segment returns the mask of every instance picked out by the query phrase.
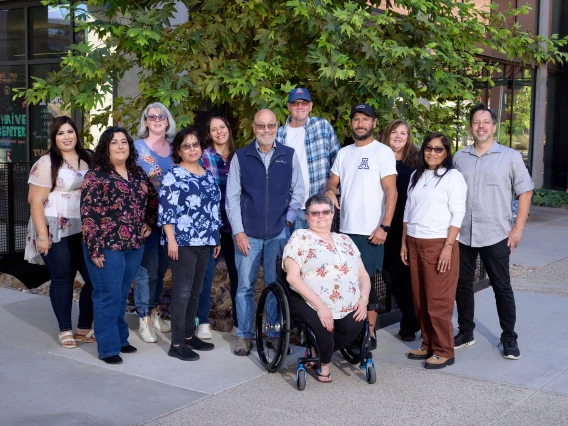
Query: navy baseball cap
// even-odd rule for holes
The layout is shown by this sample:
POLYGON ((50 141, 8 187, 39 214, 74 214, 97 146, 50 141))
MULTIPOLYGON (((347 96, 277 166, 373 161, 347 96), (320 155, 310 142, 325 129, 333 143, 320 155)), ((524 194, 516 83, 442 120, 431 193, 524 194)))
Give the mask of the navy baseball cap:
POLYGON ((303 88, 294 88, 289 94, 288 99, 288 103, 291 103, 299 99, 304 100, 310 102, 312 101, 309 93, 307 89, 303 88))
POLYGON ((352 119, 354 115, 358 112, 365 114, 373 118, 375 120, 376 116, 372 107, 367 104, 359 104, 355 106, 351 109, 351 110, 350 118, 352 119))

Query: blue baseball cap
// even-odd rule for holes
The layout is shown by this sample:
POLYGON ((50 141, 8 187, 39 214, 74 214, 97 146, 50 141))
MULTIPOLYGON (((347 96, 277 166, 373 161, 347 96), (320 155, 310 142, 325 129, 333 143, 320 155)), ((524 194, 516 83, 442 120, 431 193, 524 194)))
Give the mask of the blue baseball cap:
POLYGON ((291 103, 299 99, 305 100, 309 102, 311 102, 312 101, 309 93, 307 89, 303 88, 294 88, 289 94, 288 99, 288 103, 291 103))
POLYGON ((372 107, 367 104, 359 104, 353 107, 352 106, 350 117, 352 119, 354 115, 358 112, 365 114, 373 118, 375 120, 376 116, 372 107))

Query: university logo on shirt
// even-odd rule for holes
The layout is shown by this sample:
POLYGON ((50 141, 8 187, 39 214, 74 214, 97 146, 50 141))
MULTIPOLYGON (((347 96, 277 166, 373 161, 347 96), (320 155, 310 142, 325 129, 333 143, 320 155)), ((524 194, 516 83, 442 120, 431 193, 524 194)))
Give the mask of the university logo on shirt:
POLYGON ((359 165, 358 169, 369 169, 368 160, 368 158, 362 158, 361 164, 359 165))

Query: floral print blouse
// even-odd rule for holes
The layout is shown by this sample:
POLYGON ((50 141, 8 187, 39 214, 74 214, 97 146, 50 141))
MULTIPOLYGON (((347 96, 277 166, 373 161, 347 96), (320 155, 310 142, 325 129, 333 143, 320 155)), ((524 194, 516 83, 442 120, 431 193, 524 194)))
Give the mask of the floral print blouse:
POLYGON ((156 226, 158 201, 156 190, 141 167, 137 166, 135 172, 129 172, 127 180, 114 171, 106 173, 98 166, 86 173, 83 183, 81 197, 81 210, 83 240, 87 246, 90 257, 101 257, 103 249, 118 250, 124 250, 137 249, 143 246, 145 240, 142 234, 142 226, 146 223, 152 227, 156 226))
POLYGON ((305 282, 322 300, 330 309, 334 319, 341 319, 354 310, 354 306, 360 298, 360 290, 358 278, 358 274, 360 259, 360 253, 353 241, 345 234, 331 233, 335 248, 331 244, 308 229, 298 229, 292 235, 284 249, 283 256, 283 269, 285 259, 289 257, 300 266, 301 277, 305 282))
MULTIPOLYGON (((221 193, 219 187, 210 171, 205 168, 205 173, 201 176, 191 173, 181 166, 175 165, 168 170, 163 179, 159 192, 159 214, 158 225, 161 226, 169 224, 173 225, 176 241, 179 246, 219 246, 219 229, 222 224, 219 214, 219 205, 221 198, 221 193)), ((166 243, 165 232, 163 235, 162 244, 166 243)))
MULTIPOLYGON (((44 204, 44 213, 49 236, 49 240, 51 244, 60 242, 62 238, 81 232, 80 204, 81 188, 86 170, 80 170, 64 160, 58 172, 55 187, 49 194, 44 204)), ((49 154, 41 157, 33 166, 30 172, 28 183, 40 187, 52 189, 51 170, 51 160, 49 154)), ((37 231, 34 226, 32 219, 29 219, 24 259, 33 264, 45 264, 36 246, 37 231)))

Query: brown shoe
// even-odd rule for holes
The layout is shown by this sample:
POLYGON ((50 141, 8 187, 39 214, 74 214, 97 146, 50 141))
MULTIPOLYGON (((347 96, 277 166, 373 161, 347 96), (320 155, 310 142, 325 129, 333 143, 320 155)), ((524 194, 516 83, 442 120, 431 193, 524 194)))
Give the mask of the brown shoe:
POLYGON ((455 362, 455 357, 448 358, 437 356, 439 355, 432 355, 432 357, 428 358, 425 363, 425 368, 428 369, 440 369, 454 364, 455 362))
POLYGON ((410 351, 407 356, 409 359, 414 360, 424 360, 429 358, 433 355, 432 354, 431 352, 427 352, 423 347, 418 348, 420 349, 415 349, 410 351))
POLYGON ((234 349, 234 354, 240 356, 248 356, 250 353, 252 345, 252 339, 248 338, 239 338, 236 345, 234 349))

